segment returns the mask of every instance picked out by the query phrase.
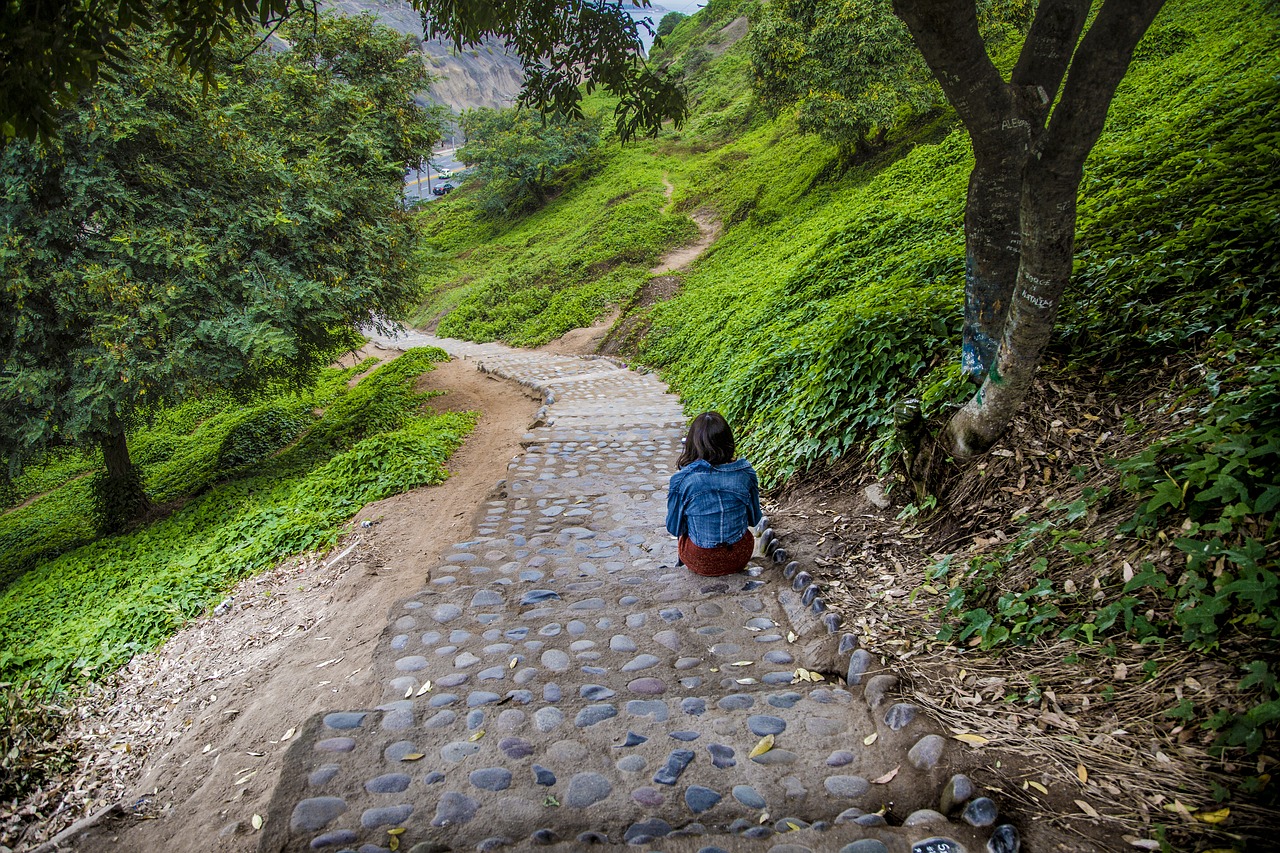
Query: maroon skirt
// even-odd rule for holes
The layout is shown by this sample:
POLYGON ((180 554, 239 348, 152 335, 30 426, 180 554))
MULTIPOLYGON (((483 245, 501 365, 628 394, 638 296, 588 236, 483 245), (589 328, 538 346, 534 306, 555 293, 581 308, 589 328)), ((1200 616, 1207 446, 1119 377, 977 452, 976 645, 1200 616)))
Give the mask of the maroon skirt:
POLYGON ((734 545, 723 545, 712 548, 703 548, 696 545, 686 536, 679 537, 678 552, 681 561, 695 574, 712 577, 727 575, 743 571, 753 554, 755 540, 749 529, 734 545))

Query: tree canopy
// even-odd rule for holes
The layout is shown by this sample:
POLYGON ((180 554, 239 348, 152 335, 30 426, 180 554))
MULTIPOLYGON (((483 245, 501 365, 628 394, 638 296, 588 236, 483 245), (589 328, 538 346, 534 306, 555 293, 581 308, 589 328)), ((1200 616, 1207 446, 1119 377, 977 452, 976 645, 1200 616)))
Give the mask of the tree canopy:
POLYGON ((159 46, 175 64, 209 76, 216 66, 214 46, 230 37, 243 24, 271 26, 297 12, 309 9, 314 15, 314 3, 303 0, 104 0, 90 3, 79 0, 13 0, 0 7, 0 138, 50 136, 57 130, 60 111, 73 105, 77 96, 95 82, 104 69, 110 77, 127 66, 133 47, 127 34, 133 28, 159 34, 159 46))
MULTIPOLYGON (((414 233, 401 201, 405 164, 417 161, 439 136, 437 120, 412 100, 427 82, 410 41, 366 18, 329 19, 281 30, 291 49, 252 56, 243 65, 219 64, 217 83, 209 93, 167 61, 165 38, 138 34, 126 64, 67 115, 57 147, 17 139, 0 151, 0 228, 4 310, 0 314, 0 448, 12 467, 46 447, 67 444, 103 446, 112 476, 128 476, 125 427, 142 413, 215 387, 241 389, 301 382, 354 337, 353 325, 396 312, 413 290, 409 255, 414 233)), ((259 37, 246 32, 228 39, 220 55, 242 55, 259 37)))
MULTIPOLYGON (((90 4, 73 0, 15 0, 0 9, 0 138, 50 136, 58 130, 59 110, 68 107, 105 72, 108 77, 124 67, 134 49, 127 35, 133 29, 160 34, 158 47, 178 66, 201 74, 209 82, 217 68, 214 49, 245 24, 271 28, 300 13, 315 17, 315 0, 175 0, 104 0, 90 4)), ((427 38, 446 37, 458 47, 476 47, 488 36, 501 39, 524 60, 525 85, 520 102, 536 109, 580 117, 581 88, 602 87, 619 98, 615 115, 619 134, 626 140, 639 133, 656 133, 664 120, 682 121, 686 111, 684 92, 677 82, 647 67, 640 52, 639 24, 625 6, 647 7, 650 0, 571 0, 567 2, 410 0, 421 14, 427 38)))
POLYGON ((468 141, 457 155, 474 169, 474 175, 483 181, 483 207, 493 213, 508 215, 529 211, 543 204, 551 192, 565 182, 567 168, 586 159, 600 141, 599 119, 541 115, 529 110, 507 110, 478 109, 465 112, 459 121, 468 141))
POLYGON ((917 112, 942 98, 919 53, 913 49, 908 31, 893 14, 888 0, 854 4, 828 0, 815 3, 798 0, 783 0, 767 7, 751 33, 751 55, 756 91, 763 103, 775 109, 795 104, 801 131, 816 133, 849 153, 860 152, 883 138, 888 129, 905 113, 917 112))

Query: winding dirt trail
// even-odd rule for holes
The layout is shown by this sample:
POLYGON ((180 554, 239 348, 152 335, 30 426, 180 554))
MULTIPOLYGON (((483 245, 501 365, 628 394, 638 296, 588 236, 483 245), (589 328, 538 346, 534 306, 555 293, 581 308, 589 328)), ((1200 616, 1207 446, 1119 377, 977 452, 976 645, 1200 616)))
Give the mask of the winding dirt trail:
MULTIPOLYGON (((676 247, 662 256, 649 272, 655 279, 645 286, 656 285, 666 299, 677 289, 672 279, 682 273, 716 241, 722 231, 722 224, 710 208, 699 208, 689 215, 699 229, 699 237, 688 245, 676 247)), ((571 330, 561 337, 536 349, 541 352, 568 355, 582 355, 596 353, 623 314, 622 308, 616 307, 591 326, 571 330)), ((664 212, 669 212, 675 188, 665 174, 663 180, 664 192, 667 202, 664 212)))

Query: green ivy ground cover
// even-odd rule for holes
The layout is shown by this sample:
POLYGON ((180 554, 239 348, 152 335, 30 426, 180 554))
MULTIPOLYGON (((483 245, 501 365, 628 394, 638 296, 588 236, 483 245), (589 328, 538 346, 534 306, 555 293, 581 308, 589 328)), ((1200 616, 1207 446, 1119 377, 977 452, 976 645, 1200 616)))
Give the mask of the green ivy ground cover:
POLYGON ((146 467, 147 488, 157 500, 189 498, 180 510, 128 534, 93 540, 86 478, 73 479, 26 507, 0 517, 0 565, 9 566, 44 547, 67 550, 55 559, 38 561, 10 581, 0 596, 0 682, 37 678, 50 688, 88 679, 119 666, 135 652, 156 646, 187 620, 203 612, 239 579, 270 567, 289 555, 333 545, 347 520, 365 504, 415 487, 442 482, 448 475, 443 464, 476 423, 474 413, 422 414, 423 394, 412 390, 417 377, 447 356, 438 349, 419 349, 375 370, 350 389, 346 381, 369 366, 329 371, 310 394, 282 396, 245 407, 226 399, 202 400, 166 414, 134 437, 138 462, 146 467))
MULTIPOLYGON (((798 132, 790 115, 771 119, 752 107, 744 42, 716 43, 753 4, 723 0, 680 23, 654 57, 689 71, 695 111, 684 129, 615 154, 607 167, 530 218, 485 229, 446 206, 427 219, 428 246, 443 267, 430 277, 430 314, 459 305, 440 325, 441 334, 538 344, 618 303, 644 280, 643 267, 620 253, 607 279, 585 281, 576 270, 610 262, 596 223, 611 215, 607 202, 625 190, 649 199, 650 216, 659 208, 662 172, 676 185, 676 210, 711 207, 724 221, 725 232, 686 277, 678 297, 654 308, 641 357, 661 369, 691 411, 719 407, 743 431, 742 445, 771 483, 815 462, 858 450, 884 453, 893 447, 892 402, 910 394, 924 396, 934 415, 966 392, 956 370, 963 272, 962 204, 972 160, 965 137, 948 113, 905 120, 880 157, 849 167, 839 162, 835 148, 798 132), (592 259, 571 269, 557 260, 565 256, 592 259)), ((1278 257, 1277 143, 1280 54, 1273 3, 1175 0, 1161 13, 1119 92, 1082 184, 1076 279, 1065 301, 1054 355, 1152 359, 1249 316, 1272 299, 1278 257)))

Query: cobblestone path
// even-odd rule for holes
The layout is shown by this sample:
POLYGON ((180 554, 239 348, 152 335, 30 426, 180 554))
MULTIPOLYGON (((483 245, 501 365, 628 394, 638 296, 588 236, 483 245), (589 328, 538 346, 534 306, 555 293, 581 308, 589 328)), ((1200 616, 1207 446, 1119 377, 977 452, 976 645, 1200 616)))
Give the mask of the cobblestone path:
POLYGON ((674 543, 664 530, 666 487, 686 424, 679 404, 659 380, 599 359, 552 355, 410 335, 396 346, 436 345, 475 362, 479 369, 536 388, 545 403, 506 479, 477 513, 473 538, 455 544, 421 590, 412 591, 390 615, 376 659, 384 697, 376 709, 337 709, 298 724, 264 828, 260 851, 342 851, 581 850, 604 844, 659 851, 1016 852, 1017 833, 997 820, 995 804, 947 769, 949 741, 914 705, 893 698, 896 686, 826 608, 810 577, 763 532, 764 552, 744 574, 711 580, 677 567, 674 543))

